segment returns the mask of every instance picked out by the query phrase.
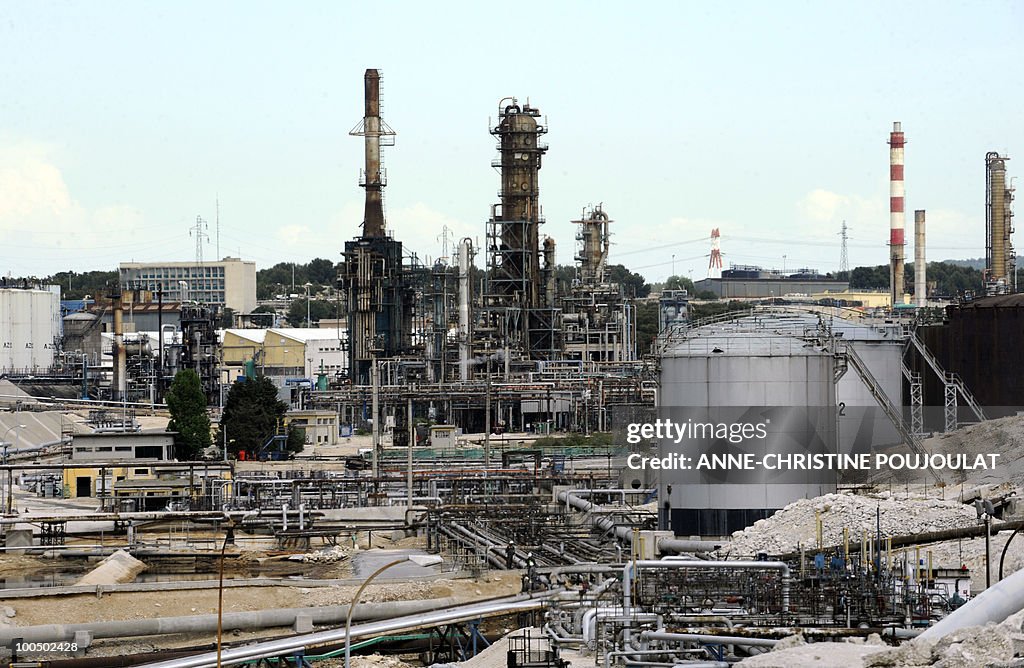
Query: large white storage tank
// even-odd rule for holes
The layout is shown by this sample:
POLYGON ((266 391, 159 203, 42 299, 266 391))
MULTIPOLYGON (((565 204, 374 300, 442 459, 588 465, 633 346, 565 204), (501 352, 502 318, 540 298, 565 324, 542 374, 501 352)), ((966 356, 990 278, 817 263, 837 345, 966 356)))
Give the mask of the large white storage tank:
POLYGON ((54 362, 60 333, 59 300, 59 291, 47 289, 28 289, 0 288, 0 373, 34 373, 48 370, 54 362))
MULTIPOLYGON (((813 435, 805 452, 852 453, 858 445, 898 442, 896 431, 883 415, 862 379, 850 369, 836 382, 842 361, 835 353, 849 345, 856 349, 893 405, 901 405, 901 341, 897 330, 799 310, 789 312, 773 309, 733 320, 694 328, 667 344, 662 356, 658 415, 678 421, 706 410, 746 421, 774 412, 788 417, 787 429, 813 435)), ((793 501, 835 491, 837 476, 820 471, 761 471, 756 474, 741 475, 665 469, 658 474, 661 525, 679 535, 727 535, 771 514, 793 501)), ((660 442, 659 456, 681 451, 679 444, 660 442)), ((803 448, 798 435, 785 446, 795 452, 803 448)), ((765 452, 779 452, 778 441, 765 445, 765 452)), ((738 452, 758 447, 745 444, 731 449, 738 452)))
MULTIPOLYGON (((807 411, 821 421, 817 430, 823 439, 822 450, 836 452, 834 412, 835 403, 834 360, 832 354, 794 337, 765 332, 749 332, 715 328, 677 343, 663 354, 659 415, 674 416, 699 415, 702 409, 735 409, 731 423, 741 416, 744 422, 758 423, 766 416, 790 409, 807 411)), ((759 472, 753 475, 710 473, 705 471, 672 469, 660 472, 658 497, 663 511, 662 523, 679 535, 725 536, 771 514, 794 500, 834 492, 836 487, 834 476, 823 476, 821 472, 759 472)), ((676 444, 662 441, 658 452, 662 457, 680 448, 676 444)), ((683 417, 672 417, 679 423, 683 417)))

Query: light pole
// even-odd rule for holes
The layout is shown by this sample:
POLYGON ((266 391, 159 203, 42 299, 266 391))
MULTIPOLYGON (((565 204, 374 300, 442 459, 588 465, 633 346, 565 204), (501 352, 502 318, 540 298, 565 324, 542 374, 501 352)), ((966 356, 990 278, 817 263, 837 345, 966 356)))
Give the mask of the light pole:
MULTIPOLYGON (((0 438, 0 442, 3 446, 3 463, 6 468, 8 461, 8 449, 11 444, 5 440, 8 434, 13 430, 18 430, 26 428, 26 424, 20 424, 9 427, 0 438)), ((13 482, 12 472, 9 468, 7 471, 7 479, 6 483, 7 487, 5 513, 9 512, 12 506, 13 482)), ((16 433, 16 437, 20 437, 20 431, 16 433)))
POLYGON ((310 319, 310 289, 312 284, 308 282, 304 284, 306 295, 306 326, 307 328, 311 326, 310 319))
POLYGON ((350 604, 346 619, 345 654, 345 668, 350 668, 350 635, 352 615, 362 593, 369 583, 386 570, 401 563, 409 561, 423 567, 439 564, 444 560, 438 555, 407 555, 386 564, 378 569, 365 580, 356 592, 350 604))

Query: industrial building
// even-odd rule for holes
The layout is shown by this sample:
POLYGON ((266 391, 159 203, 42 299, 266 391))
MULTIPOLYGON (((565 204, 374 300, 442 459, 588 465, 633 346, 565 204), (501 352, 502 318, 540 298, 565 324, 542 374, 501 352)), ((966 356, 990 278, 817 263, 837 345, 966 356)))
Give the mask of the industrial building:
POLYGON ((789 295, 803 296, 827 291, 832 292, 842 292, 849 289, 849 282, 835 279, 828 275, 824 275, 813 269, 801 269, 795 272, 787 273, 777 270, 766 270, 758 266, 732 265, 730 269, 722 270, 720 278, 706 278, 693 283, 697 292, 709 291, 719 299, 751 299, 784 298, 789 295))
POLYGON ((122 262, 119 269, 121 286, 125 290, 145 290, 154 293, 162 292, 162 300, 169 302, 197 302, 222 309, 227 307, 236 313, 249 313, 257 307, 256 292, 256 267, 255 262, 232 257, 226 257, 218 261, 145 263, 122 262))

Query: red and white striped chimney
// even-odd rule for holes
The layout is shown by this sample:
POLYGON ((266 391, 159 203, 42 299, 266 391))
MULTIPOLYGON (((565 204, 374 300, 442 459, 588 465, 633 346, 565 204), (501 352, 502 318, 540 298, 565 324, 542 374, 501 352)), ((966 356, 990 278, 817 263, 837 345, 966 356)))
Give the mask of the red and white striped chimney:
POLYGON ((889 142, 890 148, 890 286, 891 303, 894 307, 903 302, 904 288, 905 203, 904 172, 904 149, 905 141, 900 122, 894 122, 889 142))

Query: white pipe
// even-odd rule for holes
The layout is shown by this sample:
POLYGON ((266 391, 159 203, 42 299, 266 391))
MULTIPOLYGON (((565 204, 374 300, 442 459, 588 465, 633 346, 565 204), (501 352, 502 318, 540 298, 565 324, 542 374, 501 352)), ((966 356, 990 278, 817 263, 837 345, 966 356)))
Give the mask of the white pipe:
MULTIPOLYGON (((89 632, 94 639, 131 637, 168 634, 214 632, 217 628, 217 613, 199 615, 70 624, 48 624, 24 627, 0 628, 0 644, 7 647, 16 637, 28 642, 62 642, 72 640, 77 632, 89 632)), ((272 609, 224 614, 222 620, 223 630, 246 629, 257 629, 292 626, 299 615, 309 615, 315 625, 343 622, 347 614, 347 606, 323 606, 317 607, 272 609)), ((401 601, 389 603, 364 603, 355 608, 354 617, 361 620, 379 619, 398 615, 423 614, 433 610, 447 609, 457 602, 453 597, 418 601, 401 601)))
MULTIPOLYGON (((446 609, 426 614, 422 613, 378 622, 362 624, 352 627, 352 637, 361 637, 420 627, 426 624, 441 624, 468 619, 476 619, 484 615, 540 608, 545 600, 560 595, 563 590, 559 589, 532 595, 524 594, 481 604, 474 604, 446 609)), ((307 647, 342 641, 346 638, 345 628, 295 636, 228 649, 221 653, 221 666, 235 665, 259 658, 282 656, 307 647)), ((217 665, 217 652, 207 652, 203 654, 144 664, 138 668, 212 668, 217 665)))
POLYGON ((1024 609, 1024 570, 1020 570, 987 589, 922 633, 919 637, 935 642, 952 632, 968 626, 983 626, 989 622, 998 623, 1010 616, 1024 609))
POLYGON ((641 640, 657 640, 669 642, 695 642, 773 647, 780 641, 775 639, 761 638, 754 638, 739 636, 728 636, 712 634, 672 633, 656 631, 646 631, 641 633, 641 640))

